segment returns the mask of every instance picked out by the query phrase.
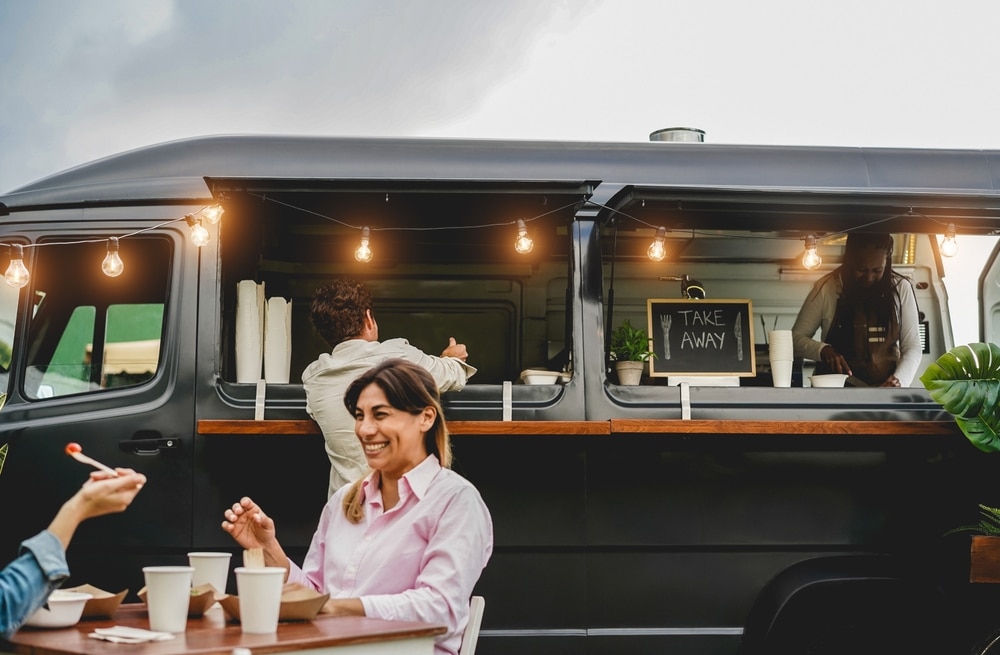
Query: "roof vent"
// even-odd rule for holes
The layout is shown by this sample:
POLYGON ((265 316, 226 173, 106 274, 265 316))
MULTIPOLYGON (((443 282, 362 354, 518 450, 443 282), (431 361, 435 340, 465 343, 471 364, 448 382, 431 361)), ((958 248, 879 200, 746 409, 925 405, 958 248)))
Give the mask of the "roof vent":
POLYGON ((658 130, 650 133, 649 137, 650 141, 659 142, 680 142, 697 143, 704 142, 705 131, 700 129, 683 127, 672 127, 658 130))

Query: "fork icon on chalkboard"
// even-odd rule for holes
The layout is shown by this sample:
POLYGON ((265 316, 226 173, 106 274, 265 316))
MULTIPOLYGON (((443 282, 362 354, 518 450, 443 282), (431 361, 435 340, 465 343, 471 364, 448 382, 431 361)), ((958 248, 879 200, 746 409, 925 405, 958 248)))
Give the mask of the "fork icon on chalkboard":
POLYGON ((670 342, 670 330, 672 322, 672 316, 669 314, 665 314, 660 317, 661 326, 663 330, 664 359, 671 359, 670 342))

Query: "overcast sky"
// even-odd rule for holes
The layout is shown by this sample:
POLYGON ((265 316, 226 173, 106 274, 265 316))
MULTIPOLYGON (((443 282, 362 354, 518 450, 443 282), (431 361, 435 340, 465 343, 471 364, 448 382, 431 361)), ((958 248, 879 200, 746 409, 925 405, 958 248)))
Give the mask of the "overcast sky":
POLYGON ((723 143, 1000 149, 1000 0, 826 0, 156 0, 0 0, 0 192, 106 155, 159 142, 207 134, 280 133, 329 135, 444 136, 640 141, 659 128, 685 125, 706 130, 706 141, 723 143))

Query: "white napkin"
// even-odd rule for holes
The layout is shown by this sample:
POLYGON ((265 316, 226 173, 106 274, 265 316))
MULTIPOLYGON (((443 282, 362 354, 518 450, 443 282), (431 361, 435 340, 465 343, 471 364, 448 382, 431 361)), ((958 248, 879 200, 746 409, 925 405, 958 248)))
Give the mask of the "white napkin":
POLYGON ((116 643, 141 643, 145 642, 169 640, 174 638, 174 634, 163 632, 158 632, 124 626, 114 626, 110 628, 98 628, 88 635, 91 638, 104 640, 116 643))
POLYGON ((238 383, 254 383, 261 377, 263 358, 263 343, 265 306, 264 283, 258 284, 252 280, 243 280, 238 282, 237 291, 236 324, 235 336, 236 340, 236 374, 238 383))
POLYGON ((269 383, 288 384, 290 376, 291 346, 291 314, 292 308, 291 301, 280 297, 273 297, 266 300, 266 305, 263 360, 264 364, 264 378, 269 383))

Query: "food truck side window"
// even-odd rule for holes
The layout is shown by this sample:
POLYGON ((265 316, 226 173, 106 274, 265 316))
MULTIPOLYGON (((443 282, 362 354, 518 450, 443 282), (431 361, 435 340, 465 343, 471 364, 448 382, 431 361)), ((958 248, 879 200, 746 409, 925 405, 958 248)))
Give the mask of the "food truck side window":
POLYGON ((0 393, 5 393, 11 362, 14 340, 14 327, 18 304, 19 290, 4 284, 0 284, 0 393))
POLYGON ((57 244, 37 248, 31 288, 36 301, 28 331, 28 360, 24 378, 24 393, 27 398, 40 399, 100 391, 145 383, 156 375, 159 366, 171 246, 166 240, 152 238, 129 241, 125 270, 119 278, 109 278, 101 272, 99 255, 95 260, 93 243, 57 244))

